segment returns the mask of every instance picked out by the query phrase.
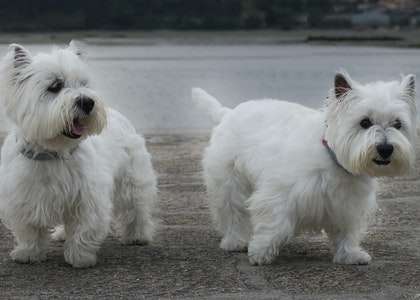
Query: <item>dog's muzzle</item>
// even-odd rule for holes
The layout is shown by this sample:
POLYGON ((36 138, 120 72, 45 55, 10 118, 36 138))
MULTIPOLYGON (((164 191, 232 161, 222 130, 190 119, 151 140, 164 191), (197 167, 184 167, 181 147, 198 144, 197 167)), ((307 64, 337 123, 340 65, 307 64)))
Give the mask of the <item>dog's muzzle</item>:
POLYGON ((75 105, 79 112, 80 116, 74 118, 71 125, 69 129, 67 129, 62 133, 67 137, 73 139, 77 139, 81 137, 87 129, 82 120, 86 117, 89 116, 93 109, 95 104, 94 100, 86 96, 80 96, 76 98, 75 105))

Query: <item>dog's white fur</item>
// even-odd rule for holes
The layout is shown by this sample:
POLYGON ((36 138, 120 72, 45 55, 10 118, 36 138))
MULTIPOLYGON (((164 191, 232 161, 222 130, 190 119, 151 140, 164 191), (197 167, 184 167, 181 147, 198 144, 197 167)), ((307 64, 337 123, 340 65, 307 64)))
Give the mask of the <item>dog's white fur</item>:
POLYGON ((10 255, 14 261, 25 263, 45 260, 51 227, 60 225, 53 236, 57 239, 65 239, 64 250, 65 261, 75 267, 87 267, 95 265, 97 251, 113 225, 124 243, 139 244, 151 242, 155 231, 154 208, 157 194, 156 179, 143 137, 137 133, 128 120, 118 112, 106 106, 92 87, 92 78, 76 44, 72 42, 69 47, 32 56, 29 51, 19 45, 12 45, 1 63, 0 94, 7 116, 14 124, 2 147, 0 173, 0 213, 3 221, 15 236, 16 246, 10 255), (35 153, 54 151, 60 158, 44 161, 30 159, 21 153, 22 148, 28 148, 35 153), (93 110, 87 115, 74 104, 79 97, 88 97, 94 101, 93 110), (62 133, 72 131, 76 117, 83 126, 83 135, 79 138, 69 138, 62 133), (47 90, 58 79, 64 87, 56 93, 47 90))
POLYGON ((409 75, 400 82, 379 82, 363 85, 354 81, 346 74, 337 74, 335 88, 328 99, 326 109, 315 110, 294 103, 272 100, 248 101, 231 110, 222 106, 215 98, 198 88, 192 89, 192 97, 199 106, 206 109, 218 124, 214 129, 203 159, 204 176, 214 223, 223 236, 220 247, 229 251, 247 250, 251 264, 266 264, 271 262, 279 252, 279 248, 301 231, 319 232, 324 229, 331 241, 334 254, 333 262, 348 264, 367 264, 371 259, 368 253, 361 249, 360 244, 369 216, 376 209, 375 179, 371 177, 398 175, 408 171, 414 164, 414 144, 416 129, 416 107, 414 97, 414 76, 409 75), (389 165, 377 165, 372 160, 378 158, 376 145, 387 141, 395 147, 389 165), (374 125, 367 129, 361 128, 360 121, 368 116, 374 125), (337 158, 337 162, 322 143, 324 138, 337 158), (400 120, 402 127, 397 130, 395 120, 400 120))

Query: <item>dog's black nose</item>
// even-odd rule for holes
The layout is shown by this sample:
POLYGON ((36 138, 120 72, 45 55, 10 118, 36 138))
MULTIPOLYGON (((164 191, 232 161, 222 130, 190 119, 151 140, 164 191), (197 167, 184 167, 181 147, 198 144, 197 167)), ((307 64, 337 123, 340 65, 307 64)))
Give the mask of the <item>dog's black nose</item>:
POLYGON ((76 106, 81 109, 81 110, 87 114, 89 114, 92 110, 94 106, 95 103, 94 102, 92 99, 87 97, 81 96, 76 99, 76 106))
POLYGON ((386 159, 390 157, 392 155, 394 148, 392 144, 384 143, 376 146, 377 151, 380 156, 384 159, 386 159))

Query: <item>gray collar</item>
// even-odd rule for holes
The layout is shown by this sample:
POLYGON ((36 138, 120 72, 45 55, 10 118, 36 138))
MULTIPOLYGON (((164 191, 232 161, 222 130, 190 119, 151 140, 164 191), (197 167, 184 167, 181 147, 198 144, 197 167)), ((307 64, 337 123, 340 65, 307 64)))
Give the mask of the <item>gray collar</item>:
MULTIPOLYGON (((67 158, 65 156, 58 153, 58 152, 46 150, 42 150, 38 151, 34 150, 32 146, 28 143, 27 142, 22 148, 20 152, 22 155, 29 159, 37 161, 46 161, 63 159, 67 158)), ((73 154, 77 147, 70 151, 70 155, 73 154)))
POLYGON ((328 153, 331 158, 335 163, 335 164, 348 174, 350 175, 354 175, 353 174, 343 167, 338 161, 336 155, 333 150, 329 147, 328 142, 324 139, 322 139, 322 143, 326 148, 328 152, 328 153))

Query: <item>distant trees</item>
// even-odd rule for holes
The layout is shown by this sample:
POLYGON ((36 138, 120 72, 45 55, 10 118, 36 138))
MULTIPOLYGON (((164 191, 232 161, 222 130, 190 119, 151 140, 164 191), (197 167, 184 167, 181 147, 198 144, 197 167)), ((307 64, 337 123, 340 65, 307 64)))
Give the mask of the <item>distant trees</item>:
POLYGON ((295 26, 300 15, 305 14, 311 24, 315 24, 325 14, 331 10, 331 0, 74 0, 70 1, 54 0, 0 0, 0 30, 46 30, 87 29, 236 29, 275 28, 290 28, 295 26))

